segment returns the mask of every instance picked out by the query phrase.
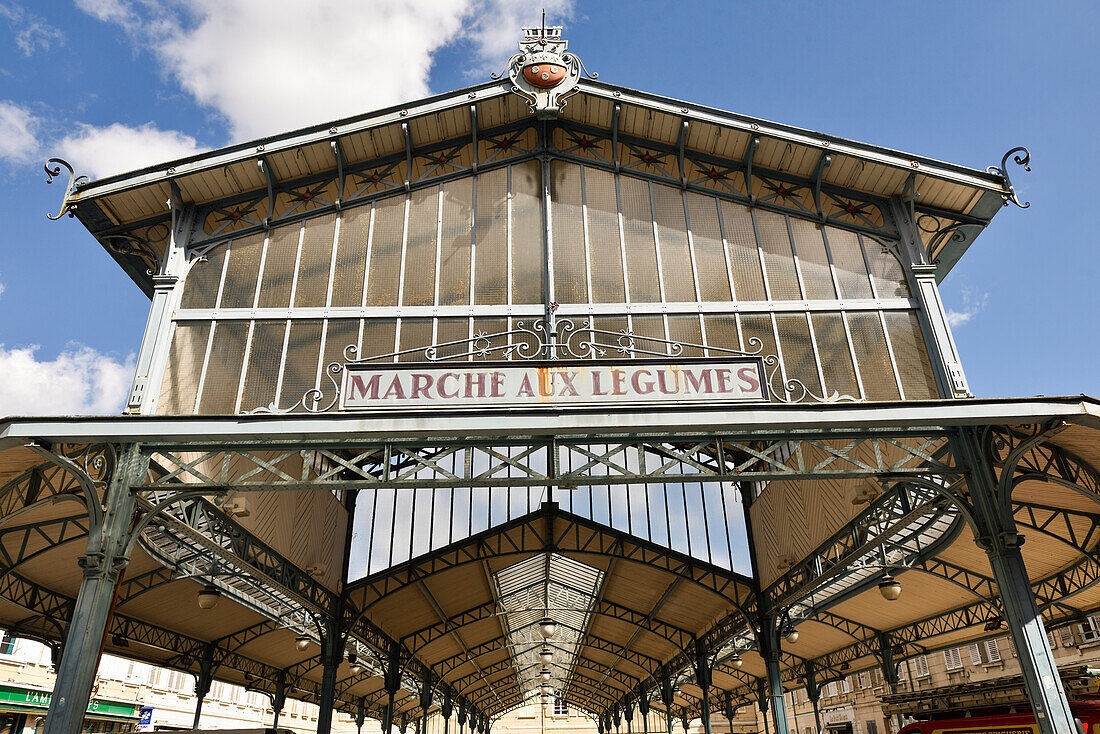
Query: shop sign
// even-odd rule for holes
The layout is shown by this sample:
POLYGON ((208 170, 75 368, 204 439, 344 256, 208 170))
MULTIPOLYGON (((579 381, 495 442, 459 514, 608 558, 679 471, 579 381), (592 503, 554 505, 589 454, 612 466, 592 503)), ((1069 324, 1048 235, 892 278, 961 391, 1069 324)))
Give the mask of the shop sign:
MULTIPOLYGON (((48 709, 52 698, 52 692, 4 685, 0 685, 0 704, 4 703, 33 708, 48 709)), ((89 701, 87 712, 99 715, 129 717, 136 717, 138 713, 136 705, 93 698, 89 701)))
POLYGON ((407 407, 420 408, 470 406, 578 406, 638 404, 653 405, 686 402, 764 402, 768 400, 763 361, 757 357, 656 363, 648 361, 628 361, 613 363, 454 363, 441 367, 347 364, 344 369, 340 408, 347 411, 407 407))

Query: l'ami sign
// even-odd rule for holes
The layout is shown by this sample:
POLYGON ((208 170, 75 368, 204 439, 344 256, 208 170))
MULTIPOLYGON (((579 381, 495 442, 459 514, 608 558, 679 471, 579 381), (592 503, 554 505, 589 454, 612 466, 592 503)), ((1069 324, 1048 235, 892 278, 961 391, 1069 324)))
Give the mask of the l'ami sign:
POLYGON ((648 404, 693 401, 767 401, 767 391, 762 360, 756 358, 716 361, 711 360, 671 364, 637 363, 574 363, 547 365, 478 364, 470 363, 427 368, 420 366, 346 365, 341 393, 341 409, 346 410, 363 410, 375 408, 468 406, 581 405, 644 403, 648 404))

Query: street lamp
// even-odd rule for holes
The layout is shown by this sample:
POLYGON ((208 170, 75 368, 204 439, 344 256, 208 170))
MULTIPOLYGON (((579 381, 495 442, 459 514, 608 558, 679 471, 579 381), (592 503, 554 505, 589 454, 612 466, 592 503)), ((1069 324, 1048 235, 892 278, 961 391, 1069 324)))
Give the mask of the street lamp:
POLYGON ((215 585, 207 583, 199 591, 197 597, 197 603, 200 609, 207 610, 213 609, 217 604, 221 596, 220 590, 215 585))
POLYGON ((888 572, 878 584, 879 591, 883 598, 889 601, 894 601, 898 599, 902 591, 902 585, 892 576, 888 572))
POLYGON ((543 639, 548 640, 555 636, 557 629, 557 623, 548 617, 546 617, 539 621, 539 632, 543 639))

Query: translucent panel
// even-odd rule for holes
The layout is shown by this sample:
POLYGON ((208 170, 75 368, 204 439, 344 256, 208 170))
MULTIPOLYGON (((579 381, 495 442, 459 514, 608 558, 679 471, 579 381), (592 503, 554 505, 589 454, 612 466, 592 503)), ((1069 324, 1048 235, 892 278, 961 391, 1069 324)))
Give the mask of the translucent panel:
POLYGON ((802 296, 798 283, 785 215, 758 209, 755 213, 771 296, 772 300, 800 300, 802 296))
POLYGON ((253 328, 240 411, 247 413, 259 407, 267 406, 274 402, 286 327, 286 322, 282 320, 275 321, 256 321, 253 328))
POLYGON ((841 297, 847 299, 870 299, 872 295, 868 273, 858 235, 853 232, 828 226, 825 231, 841 291, 841 297))
POLYGON ((869 237, 863 237, 864 248, 878 294, 879 298, 908 298, 910 293, 905 274, 901 264, 891 249, 869 237))
POLYGON ((410 195, 410 204, 401 305, 435 305, 436 259, 439 207, 439 191, 438 186, 414 191, 410 195))
POLYGON ((917 400, 934 399, 940 397, 929 357, 928 350, 916 312, 885 312, 886 323, 899 373, 907 400, 917 400))
POLYGON ((476 237, 474 303, 479 304, 505 304, 507 299, 507 169, 499 169, 477 176, 475 233, 476 237))
MULTIPOLYGON (((508 330, 508 320, 505 318, 484 318, 475 318, 473 321, 473 334, 476 335, 480 333, 485 334, 487 337, 504 332, 508 330)), ((489 339, 491 346, 496 347, 507 343, 507 337, 496 336, 489 339)), ((500 352, 490 352, 485 357, 474 356, 474 360, 488 360, 501 359, 500 352)))
POLYGON ((556 160, 551 163, 551 183, 553 254, 555 300, 561 303, 572 304, 588 302, 586 257, 585 253, 581 193, 581 167, 576 164, 556 160))
POLYGON ((461 355, 470 351, 470 345, 467 341, 469 337, 469 318, 438 318, 436 342, 436 346, 450 342, 462 342, 451 347, 439 348, 437 352, 437 357, 444 358, 461 355))
MULTIPOLYGON (((643 352, 655 352, 662 355, 667 354, 667 348, 664 321, 663 317, 659 315, 635 315, 631 320, 632 330, 636 338, 636 348, 644 353, 635 356, 643 357, 650 356, 643 352), (659 341, 650 341, 654 339, 659 341)), ((617 357, 620 355, 608 355, 612 357, 617 357)))
POLYGON ((738 301, 762 301, 766 299, 761 270, 760 257, 751 213, 749 208, 721 200, 719 204, 734 280, 735 296, 738 301))
POLYGON ((299 244, 302 233, 302 225, 296 224, 271 230, 269 234, 267 250, 264 262, 259 300, 259 308, 286 308, 290 306, 290 298, 299 244))
POLYGON ((816 342, 826 383, 825 388, 828 394, 836 393, 857 398, 861 397, 858 387, 849 346, 843 323, 843 317, 838 313, 820 313, 811 316, 816 342))
POLYGON ((361 306, 363 298, 363 286, 369 243, 371 206, 360 206, 342 212, 333 279, 332 305, 338 307, 361 306))
POLYGON ((624 278, 616 193, 613 174, 599 169, 584 168, 583 172, 589 233, 589 249, 591 261, 593 300, 598 303, 625 303, 624 278))
MULTIPOLYGON (((593 328, 610 333, 596 334, 594 340, 598 343, 606 345, 617 346, 619 337, 626 335, 629 329, 627 316, 613 316, 609 317, 598 317, 593 319, 593 328)), ((621 355, 609 353, 604 357, 615 358, 621 355)))
POLYGON ((187 278, 181 298, 180 307, 186 309, 210 309, 216 306, 219 287, 227 251, 227 245, 218 245, 208 251, 204 258, 193 262, 188 272, 187 278))
POLYGON ((378 356, 392 354, 395 350, 396 326, 396 320, 390 319, 375 319, 364 321, 359 353, 360 359, 367 359, 378 356))
POLYGON ((177 322, 174 329, 171 346, 161 388, 157 413, 164 415, 183 415, 193 413, 200 374, 207 347, 211 324, 207 322, 177 322))
POLYGON ((821 395, 822 389, 806 316, 800 313, 799 315, 776 315, 776 322, 783 354, 783 359, 787 380, 798 379, 812 392, 821 395))
POLYGON ((304 221, 304 231, 300 256, 294 300, 294 307, 324 307, 326 304, 331 266, 336 218, 335 212, 304 221))
MULTIPOLYGON (((345 348, 350 345, 357 345, 359 336, 360 319, 329 319, 326 328, 324 354, 322 360, 322 368, 327 369, 332 363, 341 364, 346 363, 345 354, 345 348)), ((322 377, 321 388, 327 391, 330 384, 327 378, 322 377)))
POLYGON ((375 203, 374 224, 371 237, 371 257, 367 279, 366 306, 393 306, 397 304, 406 199, 403 195, 380 200, 375 203))
POLYGON ((849 326, 862 380, 868 401, 899 400, 900 395, 894 375, 879 316, 877 312, 847 314, 849 326))
POLYGON ((221 300, 219 308, 252 308, 254 301, 261 257, 263 251, 264 233, 256 233, 246 237, 234 240, 230 243, 221 300))
MULTIPOLYGON (((742 334, 746 351, 754 352, 758 349, 752 339, 758 339, 762 345, 758 355, 762 357, 779 354, 776 348, 774 329, 769 315, 741 315, 742 334)), ((781 372, 774 382, 777 386, 780 382, 781 372)), ((773 368, 769 366, 765 366, 766 372, 770 372, 773 368)))
POLYGON ((443 184, 443 213, 442 236, 440 248, 440 271, 439 304, 444 305, 457 305, 470 303, 470 269, 472 246, 473 216, 473 197, 474 183, 472 178, 463 178, 443 184))
POLYGON ((235 412, 237 394, 240 383, 249 323, 244 321, 217 322, 214 331, 214 336, 208 360, 198 412, 202 414, 231 414, 235 412))
POLYGON ((317 384, 322 323, 320 320, 300 320, 291 323, 279 401, 279 408, 287 409, 299 402, 307 391, 315 388, 317 384))
POLYGON ((686 199, 701 301, 731 301, 730 281, 728 276, 716 199, 693 193, 686 193, 686 199))
MULTIPOLYGON (((708 347, 739 351, 745 351, 741 345, 737 327, 736 315, 708 315, 703 318, 706 329, 706 342, 708 347)), ((709 356, 722 356, 722 353, 712 350, 709 356)))
POLYGON ((669 339, 685 345, 679 356, 688 357, 703 357, 703 349, 699 347, 685 346, 689 344, 702 345, 703 342, 700 323, 698 315, 670 315, 668 319, 669 339))
POLYGON ((691 255, 689 250, 683 196, 681 190, 666 186, 652 185, 654 210, 660 248, 665 300, 669 302, 692 302, 697 301, 691 255))
POLYGON ((827 252, 825 248, 821 225, 807 220, 791 217, 790 223, 807 298, 813 300, 836 299, 836 290, 834 286, 827 252))
POLYGON ((405 318, 400 320, 400 342, 399 351, 416 350, 408 354, 402 355, 398 360, 404 362, 425 362, 427 357, 424 350, 433 345, 433 320, 429 318, 405 318))
POLYGON ((512 188, 512 302, 525 304, 546 303, 546 259, 544 242, 545 232, 542 210, 541 164, 536 160, 512 166, 511 184, 512 188))
POLYGON ((622 217, 630 296, 631 302, 660 302, 660 293, 648 182, 621 176, 619 181, 621 197, 622 217))

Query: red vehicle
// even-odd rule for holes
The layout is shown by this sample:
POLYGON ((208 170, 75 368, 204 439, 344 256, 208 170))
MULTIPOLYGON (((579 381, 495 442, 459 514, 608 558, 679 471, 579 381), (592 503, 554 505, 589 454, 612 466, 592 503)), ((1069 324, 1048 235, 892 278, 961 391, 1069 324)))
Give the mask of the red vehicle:
MULTIPOLYGON (((940 719, 917 722, 903 727, 897 734, 1039 734, 1039 729, 1031 712, 1019 714, 987 715, 963 718, 940 719)), ((1100 734, 1100 701, 1077 701, 1070 704, 1071 710, 1081 727, 1082 734, 1100 734)))

